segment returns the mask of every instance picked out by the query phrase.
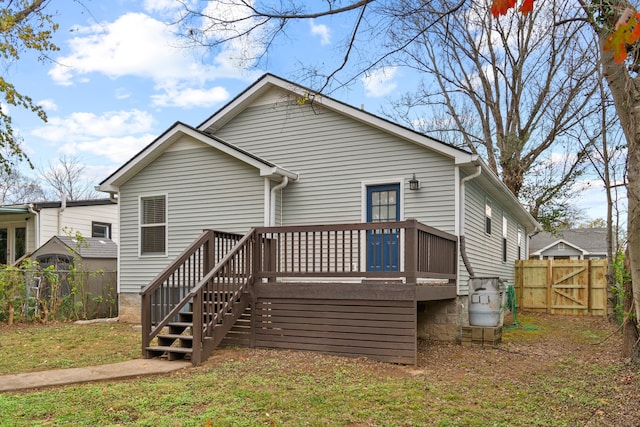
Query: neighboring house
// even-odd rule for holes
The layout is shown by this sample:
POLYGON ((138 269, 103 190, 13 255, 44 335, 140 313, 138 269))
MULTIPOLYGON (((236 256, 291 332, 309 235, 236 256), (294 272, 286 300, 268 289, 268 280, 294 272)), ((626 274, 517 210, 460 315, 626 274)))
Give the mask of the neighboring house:
POLYGON ((557 259, 572 260, 607 259, 607 232, 606 228, 583 228, 581 229, 574 229, 560 230, 555 235, 548 232, 541 232, 531 236, 529 251, 529 259, 557 259))
POLYGON ((12 264, 24 256, 30 254, 54 236, 60 235, 80 233, 85 237, 98 237, 109 238, 117 243, 119 237, 117 201, 109 199, 92 200, 41 202, 17 205, 8 205, 0 206, 0 264, 12 264))
MULTIPOLYGON (((406 311, 413 333, 436 339, 457 339, 466 317, 469 275, 457 250, 457 237, 465 235, 467 257, 476 276, 498 276, 508 283, 514 280, 514 261, 528 255, 527 236, 539 226, 499 179, 478 156, 433 139, 280 78, 268 73, 196 128, 177 122, 99 185, 99 189, 118 196, 120 212, 119 318, 140 322, 141 291, 207 228, 243 235, 256 226, 290 226, 290 237, 275 234, 275 229, 256 229, 262 251, 270 250, 285 261, 280 266, 262 266, 248 280, 264 277, 253 284, 266 293, 253 292, 252 308, 262 307, 261 295, 308 298, 326 301, 365 298, 390 304, 400 296, 387 293, 394 289, 423 289, 426 293, 407 299, 406 311), (425 248, 410 238, 414 225, 403 223, 395 230, 377 231, 367 228, 367 236, 378 238, 378 250, 354 240, 371 223, 412 219, 441 231, 452 252, 452 271, 430 269, 412 257, 429 250, 432 258, 438 256, 438 248, 425 248), (310 267, 294 279, 289 268, 299 269, 316 261, 332 269, 325 281, 310 267), (385 268, 376 270, 376 260, 387 246, 394 249, 384 255, 385 268), (323 235, 312 224, 323 224, 335 230, 323 235), (331 246, 324 259, 311 249, 331 246), (335 283, 342 273, 358 284, 335 283), (274 242, 297 245, 289 251, 282 246, 273 247, 274 242), (359 252, 346 261, 345 253, 359 252), (317 232, 318 241, 307 237, 317 232), (394 282, 392 273, 403 277, 394 282), (427 282, 437 286, 415 286, 427 282)), ((176 289, 176 299, 187 294, 190 288, 176 289)), ((168 284, 162 297, 163 305, 172 288, 168 284)), ((143 329, 148 326, 144 308, 143 329)), ((167 324, 152 318, 153 324, 167 324)), ((200 269, 183 267, 189 272, 200 269)))

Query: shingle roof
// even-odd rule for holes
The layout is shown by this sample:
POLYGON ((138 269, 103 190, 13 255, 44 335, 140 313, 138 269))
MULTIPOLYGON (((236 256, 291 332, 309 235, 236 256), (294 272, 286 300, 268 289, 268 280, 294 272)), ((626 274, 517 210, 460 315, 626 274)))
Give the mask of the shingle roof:
POLYGON ((606 238, 607 232, 607 228, 583 228, 581 229, 575 229, 559 230, 557 236, 547 232, 541 232, 531 237, 530 244, 530 253, 535 253, 543 249, 553 245, 558 242, 563 241, 568 243, 591 254, 606 254, 607 250, 606 238))
POLYGON ((104 238, 84 238, 85 242, 78 244, 77 240, 74 238, 66 236, 54 236, 57 238, 64 244, 79 254, 82 258, 117 258, 117 245, 112 240, 104 238))

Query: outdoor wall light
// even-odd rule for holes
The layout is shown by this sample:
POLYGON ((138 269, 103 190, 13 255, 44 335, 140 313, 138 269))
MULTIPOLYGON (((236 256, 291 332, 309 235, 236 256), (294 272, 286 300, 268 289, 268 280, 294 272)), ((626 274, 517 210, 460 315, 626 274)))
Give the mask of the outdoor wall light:
POLYGON ((409 186, 410 190, 416 190, 420 189, 420 182, 416 177, 415 172, 411 180, 409 180, 409 186))

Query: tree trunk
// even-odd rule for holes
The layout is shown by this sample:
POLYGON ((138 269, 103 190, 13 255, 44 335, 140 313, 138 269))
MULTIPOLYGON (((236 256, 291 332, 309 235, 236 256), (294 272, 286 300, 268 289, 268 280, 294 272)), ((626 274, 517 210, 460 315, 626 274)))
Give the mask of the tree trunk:
MULTIPOLYGON (((638 351, 637 344, 639 336, 639 331, 634 319, 636 318, 634 308, 632 285, 632 281, 625 281, 621 284, 623 291, 624 299, 622 303, 624 316, 623 323, 623 342, 622 353, 623 357, 634 359, 637 359, 638 355, 638 351)), ((625 268, 630 269, 628 256, 625 259, 625 268)))
POLYGON ((13 325, 14 321, 14 312, 15 310, 12 303, 10 302, 8 305, 8 310, 9 314, 8 319, 8 325, 13 325))
MULTIPOLYGON (((602 57, 603 72, 611 91, 616 109, 627 143, 627 175, 628 181, 627 188, 628 206, 627 233, 629 269, 631 276, 631 292, 633 304, 636 313, 640 313, 640 116, 640 93, 636 79, 632 78, 625 64, 616 64, 613 59, 613 55, 609 52, 605 52, 602 57)), ((600 33, 601 46, 604 42, 606 34, 600 33)), ((636 317, 636 328, 638 320, 636 317)), ((632 356, 627 354, 626 357, 632 356)))

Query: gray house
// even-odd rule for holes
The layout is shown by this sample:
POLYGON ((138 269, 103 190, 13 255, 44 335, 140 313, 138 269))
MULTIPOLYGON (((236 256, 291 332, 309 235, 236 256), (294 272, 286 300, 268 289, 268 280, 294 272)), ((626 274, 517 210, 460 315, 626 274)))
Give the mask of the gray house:
MULTIPOLYGON (((357 354, 411 364, 417 336, 449 340, 459 339, 461 325, 467 323, 468 272, 463 261, 464 252, 475 276, 498 276, 508 283, 514 280, 514 261, 528 256, 528 236, 539 226, 479 156, 441 142, 278 77, 267 73, 198 127, 176 123, 99 185, 100 190, 119 196, 121 237, 119 249, 119 311, 121 319, 142 323, 144 355, 151 357, 166 350, 170 358, 191 347, 210 349, 226 337, 205 335, 210 332, 235 329, 243 318, 248 320, 246 344, 260 346, 308 349, 340 354, 357 354), (148 341, 186 312, 193 311, 193 322, 200 322, 201 308, 209 321, 224 321, 226 325, 193 324, 194 336, 189 338, 163 338, 161 349, 149 349, 148 341), (218 306, 223 293, 227 310, 231 299, 241 312, 209 314, 212 304, 218 306), (233 292, 219 288, 223 282, 237 287, 233 292), (402 335, 407 335, 403 344, 392 341, 402 335), (458 241, 463 235, 465 245, 459 249, 458 241), (395 357, 406 347, 406 356, 395 357)), ((197 362, 200 356, 190 352, 191 359, 197 362)))
POLYGON ((529 251, 529 259, 555 259, 574 260, 603 259, 607 259, 607 232, 606 228, 584 228, 582 229, 573 229, 561 230, 556 234, 552 234, 548 232, 541 232, 531 236, 529 251))

